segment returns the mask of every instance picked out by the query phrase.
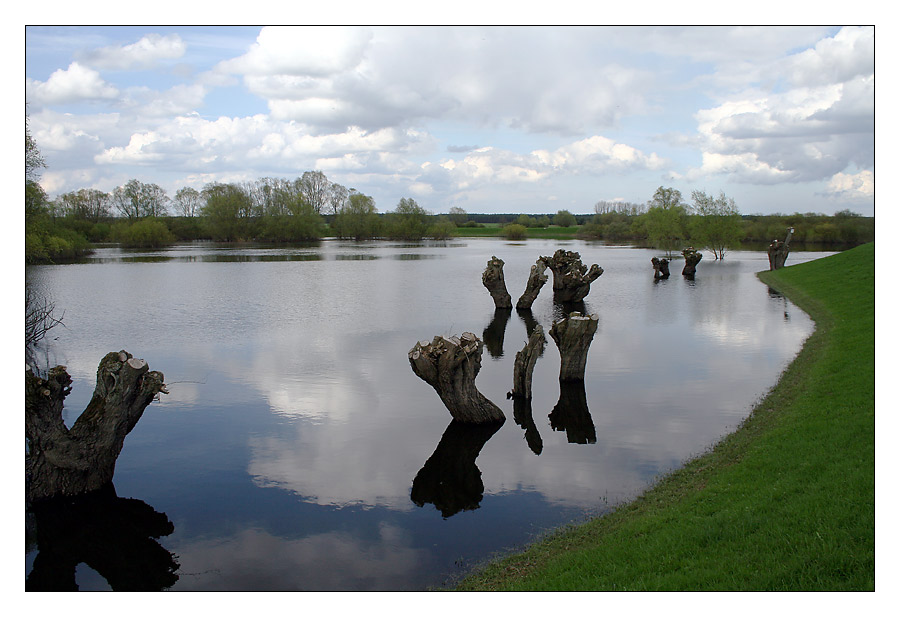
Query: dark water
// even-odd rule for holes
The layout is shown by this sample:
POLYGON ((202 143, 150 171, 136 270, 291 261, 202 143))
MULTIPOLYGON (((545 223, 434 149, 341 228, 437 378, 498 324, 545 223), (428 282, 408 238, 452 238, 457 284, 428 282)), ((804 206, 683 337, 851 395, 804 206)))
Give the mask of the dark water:
MULTIPOLYGON (((545 530, 595 514, 636 495, 657 477, 736 428, 789 362, 813 328, 808 316, 758 281, 754 273, 769 266, 764 252, 731 252, 721 264, 705 254, 694 281, 686 281, 673 261, 671 279, 655 283, 648 250, 576 242, 467 239, 438 244, 352 243, 332 241, 301 248, 190 246, 140 253, 102 248, 88 263, 29 268, 28 281, 45 289, 64 315, 65 328, 56 328, 45 360, 66 365, 75 382, 65 416, 70 425, 91 398, 98 360, 109 351, 127 350, 164 373, 170 393, 151 405, 126 441, 115 474, 116 508, 135 503, 166 516, 174 529, 129 528, 177 560, 174 580, 146 572, 148 582, 178 590, 404 590, 438 586, 494 553, 520 546, 545 530), (552 339, 535 367, 532 409, 515 409, 506 396, 512 385, 512 365, 532 319, 548 330, 555 313, 549 283, 528 315, 496 313, 480 276, 492 254, 504 259, 507 285, 514 301, 521 294, 531 264, 559 248, 579 251, 585 264, 598 263, 605 270, 586 300, 587 310, 599 315, 600 325, 590 349, 584 389, 559 387, 559 355, 552 339), (487 339, 478 388, 504 411, 508 421, 496 432, 454 426, 435 392, 411 371, 406 354, 417 341, 467 331, 487 339)), ((75 571, 79 589, 109 589, 104 577, 82 562, 75 571)), ((125 561, 154 564, 129 543, 111 541, 109 550, 125 561)), ((820 257, 826 253, 791 253, 788 265, 820 257)), ((38 549, 26 547, 26 577, 33 568, 38 549)), ((78 545, 78 527, 55 534, 78 545)), ((122 517, 109 516, 110 539, 122 517)))

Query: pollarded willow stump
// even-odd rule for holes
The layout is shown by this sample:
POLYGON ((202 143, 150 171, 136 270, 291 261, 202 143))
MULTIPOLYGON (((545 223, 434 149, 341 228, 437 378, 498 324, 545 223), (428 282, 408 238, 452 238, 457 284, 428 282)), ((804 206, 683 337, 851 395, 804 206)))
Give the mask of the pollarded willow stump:
POLYGON ((116 462, 127 435, 134 427, 151 401, 160 393, 166 393, 163 373, 150 371, 146 362, 123 351, 108 353, 99 363, 94 394, 89 404, 69 430, 61 417, 65 398, 70 393, 72 380, 63 365, 50 369, 47 380, 34 375, 30 367, 25 368, 25 425, 28 450, 25 459, 26 483, 26 501, 33 502, 60 496, 73 496, 99 489, 112 481, 116 462))
POLYGON ((517 352, 514 363, 513 376, 513 385, 510 395, 516 398, 532 399, 532 378, 534 367, 544 349, 546 342, 542 327, 538 324, 531 333, 527 342, 521 351, 517 352))
POLYGON ((702 258, 702 254, 692 247, 683 250, 682 254, 685 260, 685 265, 681 274, 692 279, 696 272, 696 267, 702 258))
POLYGON ((651 260, 654 270, 654 279, 668 279, 670 275, 669 268, 669 260, 664 258, 660 259, 654 256, 651 260))
POLYGON ((535 265, 531 266, 530 273, 527 281, 525 290, 518 300, 516 306, 517 310, 524 310, 531 309, 533 304, 549 277, 546 273, 547 265, 543 258, 539 258, 535 265))
POLYGON ((492 297, 496 308, 501 309, 512 308, 511 297, 507 290, 503 272, 504 261, 494 256, 490 259, 482 276, 482 281, 492 297))
POLYGON ((474 383, 481 366, 483 344, 474 333, 467 332, 458 337, 450 337, 436 336, 431 343, 424 341, 418 342, 408 353, 409 362, 414 373, 434 388, 453 418, 460 422, 480 424, 484 423, 505 421, 505 416, 501 410, 482 394, 478 390, 474 383))
POLYGON ((603 270, 598 264, 593 264, 589 268, 582 263, 579 253, 560 249, 551 257, 541 257, 540 259, 553 273, 554 300, 563 303, 576 303, 581 301, 589 294, 591 283, 602 275, 603 270))
POLYGON ((775 240, 768 246, 768 254, 770 270, 775 270, 783 267, 789 254, 789 247, 794 229, 790 228, 784 241, 775 240))
POLYGON ((565 319, 553 323, 550 329, 550 335, 556 343, 559 350, 561 359, 559 381, 583 381, 588 353, 591 342, 599 324, 599 317, 595 314, 588 316, 574 311, 565 319))

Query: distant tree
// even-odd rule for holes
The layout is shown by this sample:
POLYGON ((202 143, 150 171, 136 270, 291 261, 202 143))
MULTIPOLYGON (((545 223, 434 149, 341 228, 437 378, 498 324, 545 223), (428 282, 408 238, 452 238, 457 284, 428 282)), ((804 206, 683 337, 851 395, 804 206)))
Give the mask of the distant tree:
POLYGON ((676 189, 670 188, 665 188, 660 185, 648 203, 649 208, 659 208, 668 209, 676 207, 684 207, 685 205, 683 201, 681 192, 676 189))
POLYGON ((174 202, 176 213, 184 217, 194 217, 199 216, 203 205, 203 201, 201 193, 195 189, 190 187, 183 187, 176 192, 174 202))
POLYGON ((132 178, 124 185, 116 188, 112 193, 112 203, 122 216, 132 219, 163 216, 167 214, 167 204, 169 200, 164 189, 155 184, 146 184, 132 178))
POLYGON ((516 222, 521 225, 527 228, 534 226, 534 221, 530 215, 524 213, 519 215, 516 222))
POLYGON ((462 207, 454 206, 449 209, 449 220, 457 226, 461 226, 466 223, 468 219, 468 215, 466 211, 462 207))
POLYGON ((516 223, 512 223, 503 227, 500 232, 501 236, 509 240, 521 240, 527 238, 527 228, 520 224, 516 223))
POLYGON ((249 221, 252 210, 252 203, 250 197, 240 185, 213 183, 205 186, 202 192, 205 203, 201 210, 212 237, 217 240, 230 241, 252 237, 252 232, 249 221))
POLYGON ((401 198, 395 210, 387 216, 387 236, 394 238, 412 240, 418 240, 427 235, 430 213, 420 206, 413 198, 401 198))
POLYGON ((727 197, 722 191, 717 198, 700 191, 692 191, 694 217, 691 218, 692 240, 695 244, 706 248, 712 252, 717 260, 724 259, 725 250, 739 245, 742 233, 742 219, 733 199, 727 197))
POLYGON ((373 198, 351 189, 346 203, 335 217, 333 228, 337 236, 343 238, 352 238, 356 240, 372 239, 378 236, 380 231, 380 222, 373 198))
POLYGON ((320 214, 326 211, 330 195, 330 183, 324 173, 320 171, 307 171, 302 174, 300 185, 301 187, 301 193, 304 199, 313 209, 316 214, 320 214))
POLYGON ((648 203, 649 207, 646 213, 640 217, 642 230, 654 247, 666 251, 666 255, 671 255, 674 250, 682 248, 684 240, 687 236, 687 212, 682 200, 680 192, 675 189, 659 187, 653 197, 648 203))
POLYGON ((30 133, 29 118, 26 112, 26 130, 25 135, 26 139, 25 162, 25 175, 26 185, 29 181, 37 182, 40 176, 40 170, 47 166, 36 142, 32 137, 30 133))
POLYGON ((566 228, 577 224, 577 220, 573 214, 567 210, 559 210, 553 219, 553 223, 558 226, 566 228))
POLYGON ((332 182, 329 186, 327 198, 326 209, 328 214, 337 215, 347 203, 349 198, 349 190, 345 187, 337 183, 332 182))
POLYGON ((84 220, 96 223, 110 216, 110 195, 97 189, 79 189, 79 190, 59 195, 56 200, 57 212, 77 220, 84 220))

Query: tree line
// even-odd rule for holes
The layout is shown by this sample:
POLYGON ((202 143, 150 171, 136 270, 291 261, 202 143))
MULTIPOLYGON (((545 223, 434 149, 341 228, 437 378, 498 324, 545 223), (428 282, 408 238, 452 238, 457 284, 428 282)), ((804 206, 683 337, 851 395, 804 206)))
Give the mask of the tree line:
POLYGON ((329 180, 322 171, 307 171, 295 179, 263 177, 251 182, 209 183, 200 190, 183 186, 171 198, 161 186, 132 179, 108 193, 87 187, 49 199, 38 182, 45 161, 30 134, 26 115, 26 264, 75 259, 91 250, 92 244, 114 242, 126 247, 156 248, 176 242, 202 239, 218 241, 301 242, 329 236, 358 240, 381 238, 402 240, 443 239, 486 225, 499 227, 496 234, 512 239, 528 238, 529 230, 553 227, 580 238, 631 242, 671 253, 689 245, 710 250, 720 260, 728 250, 749 243, 766 243, 783 238, 788 227, 795 228, 793 241, 848 247, 874 240, 874 221, 845 210, 831 217, 814 213, 786 215, 751 216, 741 215, 733 199, 722 193, 716 196, 693 190, 691 203, 686 202, 678 190, 660 186, 647 203, 597 201, 593 215, 575 215, 565 209, 552 214, 470 214, 460 207, 452 207, 447 215, 434 215, 411 198, 403 197, 391 211, 379 212, 373 197, 329 180))

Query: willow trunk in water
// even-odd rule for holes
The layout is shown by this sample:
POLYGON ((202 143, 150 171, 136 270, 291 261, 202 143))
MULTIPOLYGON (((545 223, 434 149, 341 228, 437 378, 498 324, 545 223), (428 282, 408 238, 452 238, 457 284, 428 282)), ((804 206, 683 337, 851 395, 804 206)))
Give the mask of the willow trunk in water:
POLYGON ((64 366, 58 366, 50 370, 46 379, 35 375, 30 367, 26 367, 25 379, 26 479, 26 501, 31 502, 61 496, 73 496, 99 489, 112 481, 117 457, 121 451, 126 437, 140 419, 145 409, 158 394, 166 392, 163 373, 150 370, 146 362, 123 351, 108 353, 98 365, 96 386, 91 401, 69 430, 61 417, 65 398, 70 393, 72 380, 64 366))

